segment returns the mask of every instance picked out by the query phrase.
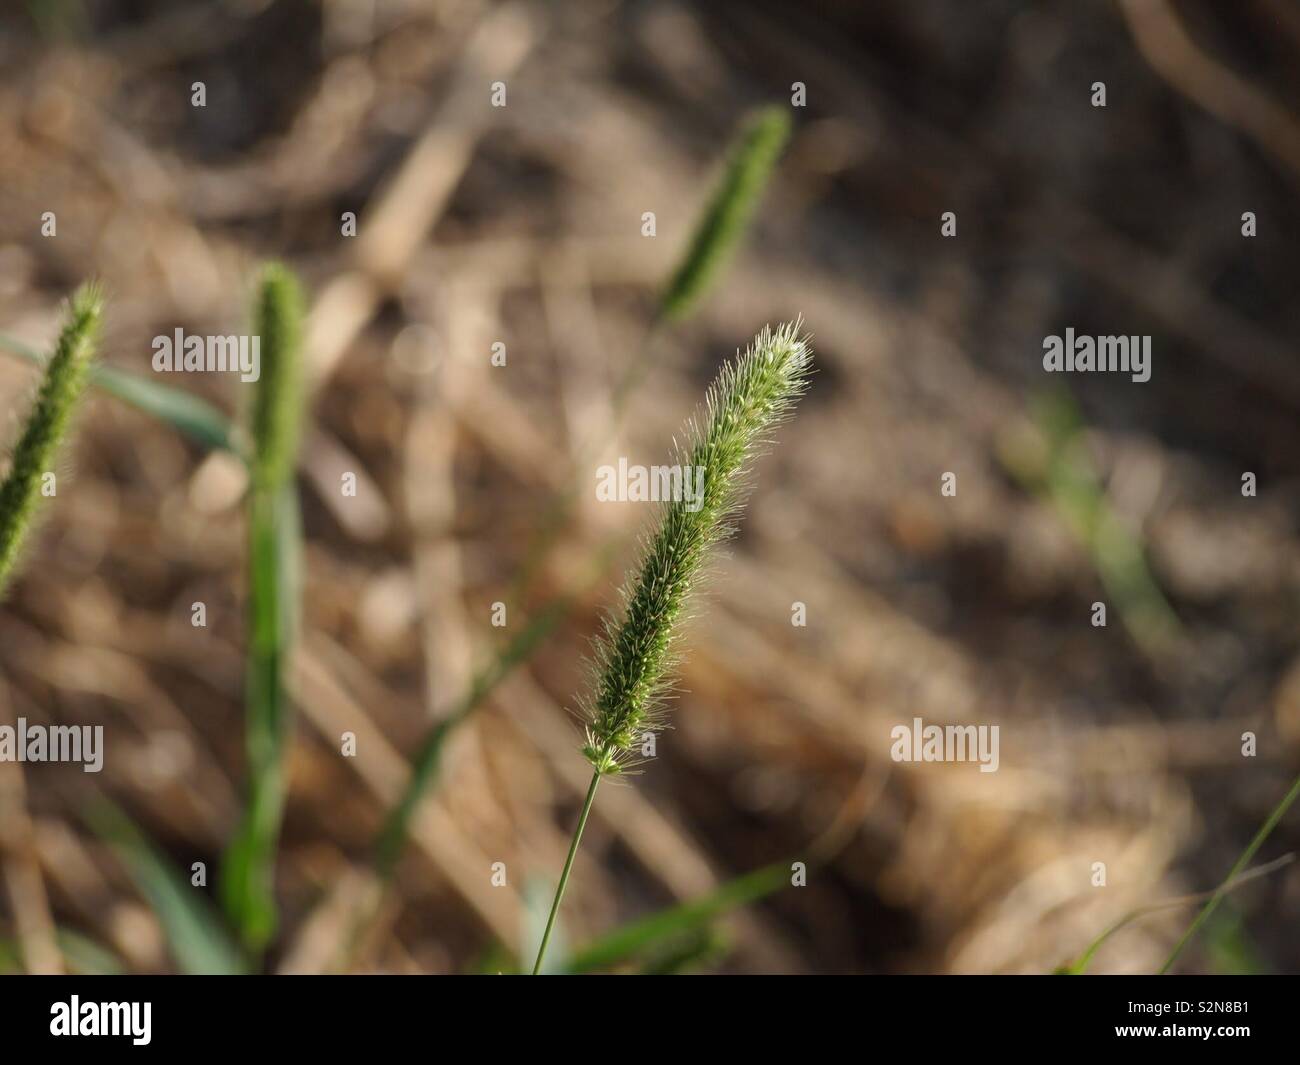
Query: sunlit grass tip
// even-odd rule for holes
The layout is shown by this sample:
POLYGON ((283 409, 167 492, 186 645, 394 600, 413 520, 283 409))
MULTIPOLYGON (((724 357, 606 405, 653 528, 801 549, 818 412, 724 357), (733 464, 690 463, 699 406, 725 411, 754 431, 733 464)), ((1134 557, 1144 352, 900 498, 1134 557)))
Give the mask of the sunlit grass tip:
POLYGON ((773 331, 766 327, 743 355, 725 365, 706 395, 704 405, 686 424, 683 443, 674 443, 673 464, 703 472, 703 488, 695 499, 678 498, 665 504, 657 527, 643 540, 640 559, 621 595, 621 618, 606 617, 603 634, 596 642, 594 695, 582 704, 587 720, 584 754, 599 775, 610 775, 624 769, 643 732, 662 724, 666 683, 674 665, 678 624, 711 547, 729 535, 745 496, 747 467, 770 439, 771 431, 787 417, 807 386, 813 353, 799 321, 773 331))

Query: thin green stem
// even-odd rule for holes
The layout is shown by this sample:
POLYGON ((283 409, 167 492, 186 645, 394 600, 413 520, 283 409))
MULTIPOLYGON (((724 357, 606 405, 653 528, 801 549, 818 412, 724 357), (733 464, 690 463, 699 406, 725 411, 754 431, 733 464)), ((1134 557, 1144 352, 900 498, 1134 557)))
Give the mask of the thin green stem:
POLYGON ((584 829, 590 813, 602 774, 598 771, 593 774, 580 816, 559 881, 531 975, 539 975, 544 957, 584 829))
POLYGON ((1161 975, 1166 975, 1183 950, 1218 907, 1224 895, 1285 815, 1290 807, 1300 795, 1300 777, 1296 777, 1290 789, 1271 813, 1232 868, 1222 884, 1218 887, 1174 948, 1159 971, 1161 975))

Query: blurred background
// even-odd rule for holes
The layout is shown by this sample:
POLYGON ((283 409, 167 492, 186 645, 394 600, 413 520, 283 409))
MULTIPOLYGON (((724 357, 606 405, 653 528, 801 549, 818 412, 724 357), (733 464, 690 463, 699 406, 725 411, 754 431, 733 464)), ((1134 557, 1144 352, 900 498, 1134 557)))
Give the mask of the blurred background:
MULTIPOLYGON (((300 464, 305 572, 288 798, 276 880, 281 926, 260 968, 285 972, 498 972, 534 944, 589 778, 572 709, 586 682, 583 659, 652 509, 594 502, 597 464, 658 462, 718 367, 763 326, 804 315, 819 366, 812 390, 757 472, 757 491, 690 624, 671 728, 640 777, 600 792, 561 914, 569 952, 631 922, 697 899, 736 900, 735 879, 775 863, 807 862, 806 887, 783 875, 717 916, 602 967, 628 970, 830 973, 1051 972, 1128 913, 1216 887, 1300 770, 1298 233, 1300 9, 1286 0, 811 4, 654 2, 490 3, 479 0, 27 0, 0 14, 0 333, 45 350, 70 290, 96 276, 110 293, 103 361, 149 378, 154 335, 243 333, 258 263, 276 257, 299 271, 309 296, 310 423, 300 464), (738 253, 690 317, 652 330, 657 296, 688 242, 745 116, 774 103, 793 117, 792 136, 738 253), (453 731, 388 886, 376 878, 373 844, 431 725, 449 718, 531 623, 539 637, 453 731), (1043 374, 1042 339, 1064 332, 1152 335, 1152 378, 1043 374), (891 761, 891 728, 913 721, 999 725, 1000 769, 891 761), (617 417, 619 383, 639 358, 647 366, 617 417)), ((0 966, 17 970, 194 971, 219 927, 213 887, 243 801, 244 475, 240 462, 100 393, 87 403, 58 493, 0 612, 0 716, 105 727, 105 767, 0 764, 0 966), (110 839, 85 814, 108 798, 136 828, 110 839)), ((1282 860, 1300 841, 1290 816, 1178 965, 1183 972, 1300 969, 1300 869, 1282 860)), ((1195 912, 1187 902, 1147 912, 1103 943, 1090 972, 1153 972, 1195 912)), ((11 439, 35 378, 31 365, 0 352, 0 398, 11 439)), ((170 379, 239 420, 247 403, 230 375, 185 374, 170 379)))

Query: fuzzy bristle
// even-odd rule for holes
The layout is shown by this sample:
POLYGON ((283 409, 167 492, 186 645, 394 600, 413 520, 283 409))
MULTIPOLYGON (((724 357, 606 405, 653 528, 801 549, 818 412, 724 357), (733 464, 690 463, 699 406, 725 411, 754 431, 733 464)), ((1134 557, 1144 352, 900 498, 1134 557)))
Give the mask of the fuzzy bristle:
POLYGON ((10 469, 0 488, 0 593, 11 576, 39 502, 42 478, 51 471, 89 377, 104 307, 100 289, 92 283, 81 288, 70 301, 61 333, 45 366, 44 378, 13 453, 10 469))
POLYGON ((746 352, 727 364, 709 389, 702 409, 685 425, 685 444, 674 447, 674 463, 703 471, 703 497, 697 500, 678 499, 665 503, 657 529, 644 541, 640 562, 622 593, 622 619, 606 618, 604 636, 597 640, 595 694, 584 706, 588 721, 583 754, 600 775, 611 775, 627 768, 630 753, 646 731, 662 727, 667 681, 674 666, 676 630, 710 549, 734 530, 733 521, 746 496, 746 470, 806 389, 813 358, 809 341, 798 320, 774 331, 765 327, 746 352))

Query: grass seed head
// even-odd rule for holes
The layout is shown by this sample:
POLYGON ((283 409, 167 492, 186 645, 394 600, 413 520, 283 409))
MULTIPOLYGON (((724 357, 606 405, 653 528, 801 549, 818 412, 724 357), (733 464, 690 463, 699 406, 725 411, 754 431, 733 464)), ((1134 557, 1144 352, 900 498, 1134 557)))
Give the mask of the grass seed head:
POLYGON ((686 425, 684 443, 674 444, 674 462, 704 471, 702 500, 676 499, 664 504, 658 525, 643 542, 640 561, 623 590, 621 618, 607 617, 595 647, 595 694, 582 705, 587 719, 584 755, 601 776, 623 772, 644 731, 661 727, 669 677, 674 667, 677 630, 710 548, 730 535, 746 493, 748 468, 806 389, 813 353, 799 321, 776 329, 765 328, 745 353, 725 365, 706 395, 704 405, 686 425))
POLYGON ((259 488, 273 491, 292 476, 297 457, 302 407, 302 294, 293 273, 281 264, 271 263, 264 268, 256 301, 254 327, 260 339, 261 375, 256 387, 252 417, 254 483, 259 488))
POLYGON ((42 477, 52 469, 88 379, 97 342, 104 302, 98 286, 91 284, 78 289, 67 308, 65 322, 54 349, 45 366, 44 377, 12 455, 11 467, 0 489, 0 594, 9 580, 39 503, 42 477))

